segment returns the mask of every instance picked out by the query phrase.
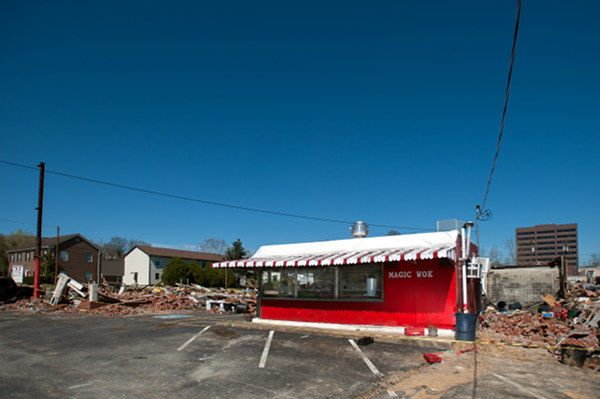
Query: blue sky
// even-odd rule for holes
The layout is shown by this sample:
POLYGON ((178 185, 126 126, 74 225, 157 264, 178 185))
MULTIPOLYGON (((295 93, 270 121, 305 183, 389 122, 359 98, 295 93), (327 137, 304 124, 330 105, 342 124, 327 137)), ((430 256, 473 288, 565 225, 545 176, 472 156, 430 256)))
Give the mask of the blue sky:
MULTIPOLYGON (((4 1, 0 6, 0 159, 34 167, 43 160, 48 170, 199 199, 293 214, 433 230, 437 219, 474 220, 474 208, 482 201, 498 137, 518 1, 325 2, 321 1, 258 2, 124 1, 4 1)), ((539 1, 523 3, 516 57, 502 147, 486 205, 494 216, 479 226, 482 247, 503 246, 516 227, 548 223, 579 223, 580 261, 600 251, 598 171, 600 67, 600 2, 539 1)), ((350 237, 349 225, 288 218, 165 198, 46 174, 43 234, 53 235, 57 224, 65 234, 78 232, 95 241, 121 236, 163 245, 185 247, 215 236, 230 243, 238 238, 252 251, 263 245, 350 237)), ((0 234, 22 229, 35 231, 38 172, 1 163, 0 234)), ((391 229, 371 226, 371 236, 384 235, 391 229)))

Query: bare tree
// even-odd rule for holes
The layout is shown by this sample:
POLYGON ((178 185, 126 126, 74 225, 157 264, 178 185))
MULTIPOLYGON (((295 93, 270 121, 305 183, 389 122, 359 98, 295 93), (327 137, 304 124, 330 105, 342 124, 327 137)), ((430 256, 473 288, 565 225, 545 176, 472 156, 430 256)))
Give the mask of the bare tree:
POLYGON ((600 266, 600 254, 596 253, 592 254, 591 253, 589 260, 589 265, 597 267, 600 266))
POLYGON ((497 266, 502 264, 502 256, 503 258, 502 252, 497 246, 493 246, 489 251, 488 256, 490 258, 490 262, 491 266, 497 266))
POLYGON ((99 245, 105 259, 117 259, 121 258, 128 252, 133 248, 138 245, 143 245, 150 246, 150 244, 140 240, 134 239, 129 239, 121 237, 115 236, 110 239, 107 243, 99 245))
POLYGON ((225 240, 213 238, 209 238, 204 240, 204 242, 198 246, 198 249, 203 252, 210 253, 221 254, 225 254, 228 247, 225 240))
POLYGON ((513 240, 512 238, 505 241, 505 247, 508 252, 508 254, 506 258, 505 259, 505 263, 508 264, 512 265, 516 265, 516 251, 514 239, 513 240))

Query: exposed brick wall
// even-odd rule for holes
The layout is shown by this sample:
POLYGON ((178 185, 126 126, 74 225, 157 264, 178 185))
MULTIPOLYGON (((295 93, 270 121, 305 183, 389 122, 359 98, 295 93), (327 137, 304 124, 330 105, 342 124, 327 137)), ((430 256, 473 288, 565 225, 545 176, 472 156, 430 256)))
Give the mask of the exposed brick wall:
POLYGON ((556 267, 553 268, 537 267, 530 268, 492 269, 487 276, 487 297, 494 303, 501 300, 509 304, 517 301, 526 306, 542 302, 540 297, 549 294, 555 295, 559 290, 559 269, 556 267))
POLYGON ((63 271, 72 278, 82 283, 87 282, 86 278, 86 272, 91 272, 92 280, 97 281, 97 269, 98 251, 93 247, 83 240, 78 240, 77 237, 66 242, 60 244, 59 248, 59 252, 66 251, 68 252, 68 261, 61 260, 59 255, 58 265, 59 271, 63 271), (92 262, 86 262, 86 256, 87 252, 93 254, 92 262))

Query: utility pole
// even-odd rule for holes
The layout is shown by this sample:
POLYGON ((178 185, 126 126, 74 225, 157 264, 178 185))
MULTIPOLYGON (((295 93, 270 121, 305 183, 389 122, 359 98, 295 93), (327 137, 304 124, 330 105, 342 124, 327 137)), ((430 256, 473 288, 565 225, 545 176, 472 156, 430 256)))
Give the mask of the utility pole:
POLYGON ((100 286, 101 282, 101 264, 102 258, 101 260, 102 255, 102 251, 98 251, 97 268, 97 278, 98 286, 100 286))
POLYGON ((60 228, 61 227, 57 226, 57 232, 55 250, 55 261, 54 280, 53 279, 55 285, 56 284, 58 272, 59 266, 58 268, 59 254, 59 246, 60 228))
POLYGON ((42 221, 43 199, 44 179, 45 167, 45 163, 41 162, 38 166, 40 169, 39 188, 38 207, 36 208, 38 212, 37 219, 37 229, 36 244, 35 259, 34 282, 34 298, 39 298, 40 294, 40 268, 42 245, 42 221))

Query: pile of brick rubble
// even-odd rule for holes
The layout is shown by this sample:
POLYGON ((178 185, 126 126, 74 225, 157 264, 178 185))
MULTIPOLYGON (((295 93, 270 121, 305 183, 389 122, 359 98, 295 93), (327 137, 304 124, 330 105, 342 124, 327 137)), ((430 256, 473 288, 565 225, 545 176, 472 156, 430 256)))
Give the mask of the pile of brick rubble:
POLYGON ((250 317, 256 313, 256 292, 252 290, 236 290, 212 289, 193 284, 189 285, 179 284, 175 286, 167 286, 161 283, 153 286, 140 287, 132 286, 115 286, 103 285, 98 288, 98 301, 90 301, 88 296, 89 286, 85 284, 81 284, 69 278, 69 286, 55 287, 54 293, 61 290, 55 297, 53 302, 52 294, 40 299, 23 299, 14 303, 2 305, 0 309, 27 309, 40 312, 82 313, 100 316, 110 316, 177 311, 196 311, 221 313, 228 312, 247 313, 250 317))
POLYGON ((510 310, 500 310, 496 307, 489 307, 480 319, 481 332, 480 336, 493 342, 531 347, 545 347, 562 360, 566 349, 578 351, 587 358, 596 358, 594 368, 598 368, 597 359, 600 352, 600 300, 594 286, 577 284, 570 286, 568 295, 563 299, 557 299, 551 295, 543 297, 544 302, 527 309, 521 309, 517 306, 510 310))

